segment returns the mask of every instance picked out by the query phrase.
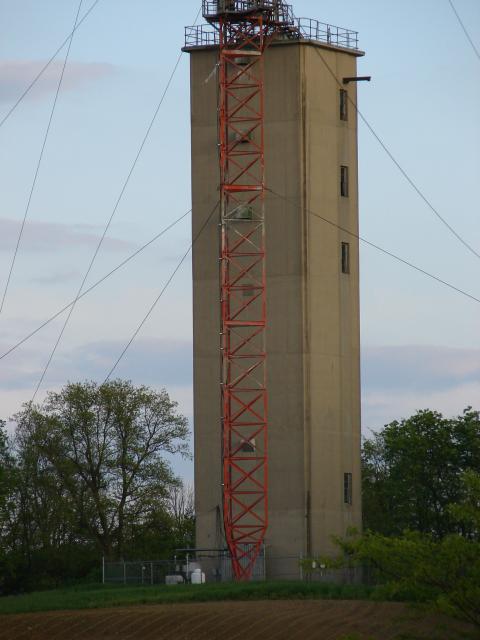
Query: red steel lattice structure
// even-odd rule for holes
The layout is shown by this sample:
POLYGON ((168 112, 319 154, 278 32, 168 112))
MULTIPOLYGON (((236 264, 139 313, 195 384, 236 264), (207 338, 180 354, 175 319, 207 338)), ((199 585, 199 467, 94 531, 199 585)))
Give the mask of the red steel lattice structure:
POLYGON ((284 26, 284 18, 288 5, 272 0, 261 2, 220 0, 216 2, 204 2, 204 16, 216 25, 219 35, 219 148, 221 207, 221 247, 220 252, 222 388, 223 508, 225 536, 232 559, 233 572, 237 580, 249 580, 263 545, 268 523, 268 464, 266 363, 266 290, 264 205, 265 189, 264 130, 264 52, 274 34, 284 26))
POLYGON ((268 524, 268 477, 266 355, 265 336, 267 323, 266 302, 264 203, 265 193, 264 114, 264 52, 275 35, 285 38, 321 41, 337 46, 358 49, 357 32, 328 25, 315 20, 294 17, 292 7, 281 0, 202 0, 203 15, 209 24, 185 27, 185 50, 209 47, 219 47, 219 142, 221 210, 220 282, 221 286, 222 422, 223 464, 223 507, 225 536, 232 558, 234 576, 243 581, 251 576, 264 540, 268 524))
POLYGON ((239 23, 220 17, 220 80, 219 125, 221 196, 221 318, 223 440, 223 509, 226 540, 232 557, 233 573, 238 580, 250 577, 264 539, 268 523, 268 484, 266 359, 265 344, 266 314, 265 244, 264 222, 263 57, 265 42, 264 15, 251 16, 239 23))

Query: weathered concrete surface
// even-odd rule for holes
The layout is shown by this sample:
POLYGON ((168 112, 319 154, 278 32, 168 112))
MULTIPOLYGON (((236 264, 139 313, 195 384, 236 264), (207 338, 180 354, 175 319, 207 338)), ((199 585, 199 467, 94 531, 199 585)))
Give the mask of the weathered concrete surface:
MULTIPOLYGON (((356 56, 343 50, 304 42, 273 46, 266 52, 265 71, 266 116, 265 121, 267 187, 280 196, 269 194, 266 203, 268 314, 267 340, 269 409, 269 527, 267 541, 268 575, 298 576, 298 556, 332 551, 331 534, 343 535, 349 526, 361 527, 360 461, 359 295, 358 240, 333 225, 358 233, 357 124, 355 111, 350 104, 348 122, 339 120, 339 86, 327 67, 325 61, 341 83, 344 76, 356 76, 356 56), (353 504, 344 503, 343 487, 344 473, 353 473, 353 504), (349 198, 340 196, 340 165, 349 166, 349 198), (350 243, 350 274, 341 273, 341 241, 350 243), (334 224, 329 224, 315 216, 322 216, 334 224)), ((218 209, 193 245, 195 479, 198 547, 215 548, 224 547, 221 512, 221 479, 218 239, 218 209)), ((193 233, 195 239, 218 200, 217 115, 216 77, 210 75, 218 59, 216 50, 192 51, 191 58, 193 233)), ((356 101, 356 84, 345 85, 352 100, 356 101)))

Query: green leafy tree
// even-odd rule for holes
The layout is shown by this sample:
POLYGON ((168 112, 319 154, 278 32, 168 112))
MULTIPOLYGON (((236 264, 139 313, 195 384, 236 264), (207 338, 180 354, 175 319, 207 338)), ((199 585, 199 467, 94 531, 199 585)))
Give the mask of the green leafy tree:
POLYGON ((167 493, 164 508, 152 511, 147 518, 133 524, 129 540, 129 549, 131 557, 142 558, 171 559, 177 549, 195 547, 195 522, 193 498, 193 488, 184 482, 179 482, 170 486, 167 493))
MULTIPOLYGON (((433 609, 453 616, 475 625, 480 631, 480 539, 478 527, 480 520, 480 474, 470 471, 463 475, 460 481, 463 498, 459 503, 447 507, 459 531, 468 531, 467 535, 454 533, 439 539, 419 531, 405 532, 400 536, 394 537, 371 532, 361 535, 353 531, 344 539, 335 539, 342 552, 339 557, 332 559, 319 559, 316 564, 325 564, 330 567, 349 567, 357 565, 368 567, 377 579, 377 597, 382 598, 407 600, 426 604, 433 609), (476 535, 471 535, 476 526, 476 535)), ((305 563, 305 570, 311 570, 312 560, 305 563)))
POLYGON ((195 519, 194 496, 193 486, 184 483, 171 487, 167 502, 167 507, 172 523, 172 528, 176 543, 176 548, 193 548, 195 545, 195 519))
POLYGON ((118 380, 100 386, 92 382, 69 384, 58 393, 50 393, 42 406, 26 406, 15 418, 18 423, 16 441, 19 456, 33 455, 35 459, 32 481, 36 487, 42 484, 34 473, 40 474, 44 484, 48 477, 52 479, 67 522, 75 523, 72 527, 79 537, 95 540, 102 553, 108 558, 122 556, 129 551, 127 543, 135 527, 152 519, 153 514, 164 511, 169 489, 178 483, 164 454, 189 454, 185 441, 188 434, 187 420, 176 412, 176 405, 164 390, 157 392, 145 387, 135 387, 131 383, 118 380))
POLYGON ((470 470, 464 473, 462 479, 462 489, 459 502, 449 506, 450 513, 455 520, 462 524, 462 530, 465 536, 475 540, 480 541, 480 473, 470 470))
POLYGON ((459 501, 462 490, 462 474, 466 471, 480 469, 480 414, 468 408, 462 415, 452 419, 446 419, 440 413, 428 410, 419 412, 407 419, 386 425, 383 430, 364 442, 362 453, 364 528, 387 535, 399 535, 407 529, 428 533, 435 537, 441 537, 458 531, 463 532, 466 523, 456 521, 448 505, 459 501))
MULTIPOLYGON (((13 465, 12 457, 9 452, 7 435, 5 427, 5 422, 0 420, 0 576, 5 573, 6 553, 5 545, 3 543, 8 528, 11 505, 10 502, 13 465)), ((2 581, 0 577, 0 590, 2 581)))
POLYGON ((8 482, 10 463, 10 456, 8 450, 6 429, 4 421, 0 420, 0 514, 5 507, 8 494, 8 482))
POLYGON ((29 438, 24 434, 17 433, 16 443, 14 476, 10 488, 10 517, 3 539, 4 547, 8 552, 10 570, 8 580, 11 589, 24 590, 34 587, 40 588, 59 585, 67 578, 82 575, 81 564, 89 565, 85 560, 86 552, 92 561, 94 546, 77 527, 78 520, 75 511, 75 505, 68 491, 62 485, 54 468, 42 454, 33 438, 29 438))

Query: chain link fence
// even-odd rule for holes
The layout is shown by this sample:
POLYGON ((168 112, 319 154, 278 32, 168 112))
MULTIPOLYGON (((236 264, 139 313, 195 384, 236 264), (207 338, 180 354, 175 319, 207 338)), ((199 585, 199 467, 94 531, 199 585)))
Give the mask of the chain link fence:
MULTIPOLYGON (((188 553, 180 553, 169 560, 154 561, 150 560, 142 560, 132 561, 128 560, 112 561, 103 560, 102 569, 102 580, 104 584, 143 585, 152 585, 170 583, 186 583, 191 582, 193 573, 199 571, 205 575, 205 580, 209 582, 228 582, 233 581, 232 565, 229 553, 225 551, 209 550, 192 550, 188 553)), ((255 581, 266 579, 264 554, 260 554, 255 565, 251 579, 255 581)))
MULTIPOLYGON (((226 550, 192 549, 187 551, 181 550, 171 559, 154 561, 150 560, 138 561, 123 560, 112 562, 104 560, 102 568, 103 583, 123 585, 149 585, 191 583, 194 572, 204 574, 205 582, 232 582, 234 579, 230 554, 226 550)), ((361 567, 330 569, 313 561, 311 567, 301 555, 279 556, 271 556, 264 550, 258 557, 251 577, 251 581, 278 580, 285 580, 323 583, 328 584, 371 584, 371 577, 368 571, 361 567)))
POLYGON ((168 560, 164 561, 128 561, 123 560, 114 562, 103 561, 102 572, 103 584, 144 585, 164 584, 167 575, 175 574, 175 567, 172 561, 168 560))

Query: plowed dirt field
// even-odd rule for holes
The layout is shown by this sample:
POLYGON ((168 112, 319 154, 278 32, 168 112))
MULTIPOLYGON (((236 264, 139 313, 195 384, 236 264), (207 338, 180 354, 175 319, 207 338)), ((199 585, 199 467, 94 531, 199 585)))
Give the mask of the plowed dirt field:
POLYGON ((216 602, 185 604, 153 605, 106 609, 40 613, 0 616, 0 640, 240 640, 337 640, 346 638, 384 640, 412 637, 433 640, 452 640, 457 637, 457 632, 468 631, 468 627, 431 615, 420 614, 401 604, 352 601, 267 601, 245 602, 216 602))

